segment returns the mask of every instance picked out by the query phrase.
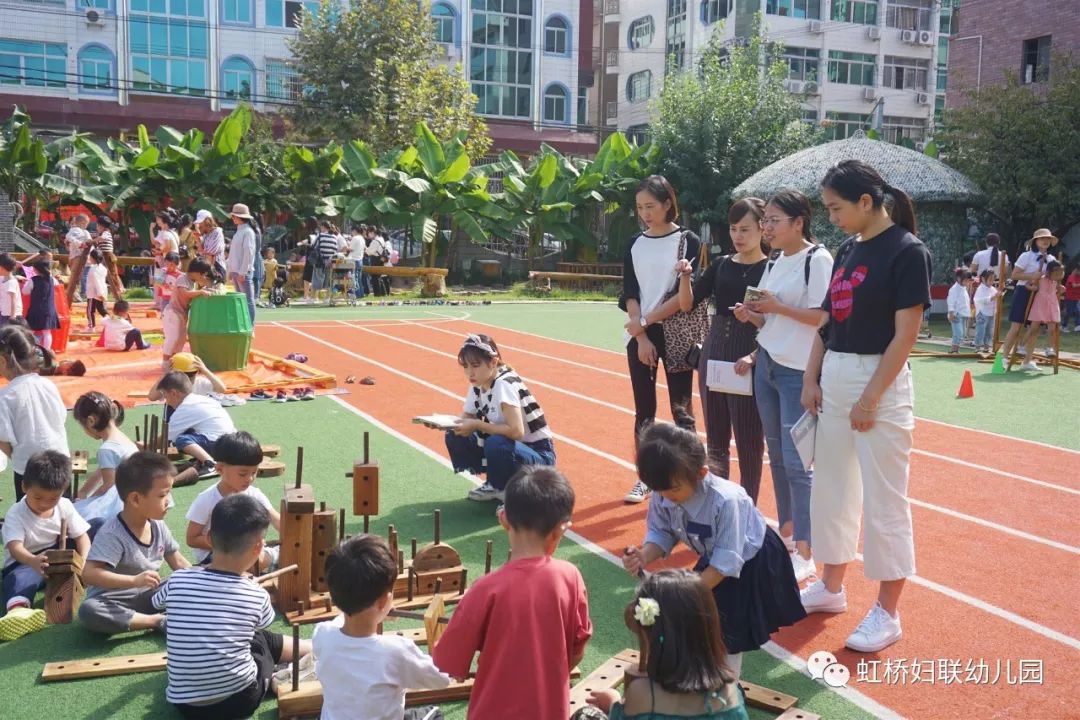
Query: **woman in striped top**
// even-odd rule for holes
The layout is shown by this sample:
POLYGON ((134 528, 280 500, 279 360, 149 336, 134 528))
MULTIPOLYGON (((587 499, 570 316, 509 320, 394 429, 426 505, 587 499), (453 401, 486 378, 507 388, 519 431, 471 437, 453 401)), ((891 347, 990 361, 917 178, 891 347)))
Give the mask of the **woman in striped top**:
POLYGON ((446 434, 446 444, 455 472, 469 471, 475 474, 486 473, 486 482, 469 492, 469 499, 476 501, 501 500, 508 480, 524 465, 555 465, 556 459, 551 433, 542 409, 516 372, 503 362, 495 341, 487 335, 473 334, 467 337, 458 355, 458 362, 463 368, 471 387, 464 401, 463 413, 457 426, 446 434))

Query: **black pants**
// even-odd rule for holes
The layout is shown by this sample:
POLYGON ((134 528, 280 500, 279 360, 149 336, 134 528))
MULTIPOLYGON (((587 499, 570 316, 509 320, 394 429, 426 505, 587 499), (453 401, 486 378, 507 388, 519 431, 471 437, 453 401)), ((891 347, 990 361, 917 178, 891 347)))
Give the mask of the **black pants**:
POLYGON ((134 346, 141 350, 149 349, 150 345, 143 340, 141 332, 138 328, 134 328, 127 333, 125 337, 125 346, 124 351, 128 351, 134 346))
POLYGON ((23 474, 17 473, 13 473, 15 490, 15 501, 16 503, 22 499, 25 494, 22 487, 23 474))
POLYGON ((247 687, 222 700, 210 705, 199 705, 177 704, 176 708, 184 717, 193 720, 236 720, 250 717, 259 707, 268 690, 276 665, 281 659, 284 641, 283 636, 263 630, 256 630, 251 645, 251 651, 257 667, 257 673, 255 681, 247 687))
MULTIPOLYGON (((654 421, 657 409, 656 388, 656 369, 641 363, 638 357, 638 345, 637 338, 632 338, 627 347, 627 358, 634 399, 635 413, 634 440, 636 449, 638 438, 642 429, 654 421)), ((668 372, 665 361, 665 373, 672 416, 677 426, 696 432, 692 403, 693 370, 675 373, 668 372)), ((656 347, 659 358, 664 359, 665 346, 662 325, 654 325, 646 328, 646 335, 656 347)))
POLYGON ((104 300, 100 298, 92 298, 87 300, 87 318, 89 327, 94 328, 96 324, 96 320, 95 313, 99 313, 103 319, 108 316, 105 306, 104 300))

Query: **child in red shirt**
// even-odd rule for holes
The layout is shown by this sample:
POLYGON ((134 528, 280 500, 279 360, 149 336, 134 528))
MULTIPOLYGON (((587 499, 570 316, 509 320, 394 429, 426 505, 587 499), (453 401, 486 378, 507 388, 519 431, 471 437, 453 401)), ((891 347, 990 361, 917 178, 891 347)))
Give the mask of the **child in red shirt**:
POLYGON ((1062 319, 1061 332, 1067 332, 1070 318, 1073 322, 1072 332, 1080 332, 1080 266, 1073 268, 1065 283, 1065 292, 1064 311, 1062 319))
POLYGON ((552 467, 526 466, 507 483, 504 508, 498 516, 509 537, 512 560, 497 571, 478 579, 459 603, 444 634, 431 654, 437 667, 456 678, 468 677, 475 652, 481 652, 468 710, 469 720, 528 718, 532 720, 565 720, 569 710, 569 672, 581 659, 592 630, 584 581, 576 566, 551 556, 569 525, 574 503, 574 491, 565 477, 552 467))

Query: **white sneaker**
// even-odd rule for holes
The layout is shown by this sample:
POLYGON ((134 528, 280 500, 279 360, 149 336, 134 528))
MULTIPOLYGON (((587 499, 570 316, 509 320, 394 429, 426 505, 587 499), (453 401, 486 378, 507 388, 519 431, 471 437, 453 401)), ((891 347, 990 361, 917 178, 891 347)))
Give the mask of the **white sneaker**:
POLYGON ((787 536, 781 535, 780 537, 784 544, 786 549, 789 554, 796 552, 796 545, 793 536, 787 536))
POLYGON ((1038 365, 1033 361, 1026 361, 1020 365, 1019 369, 1022 371, 1038 372, 1042 372, 1038 365))
POLYGON ((800 583, 809 578, 816 575, 816 567, 813 558, 804 559, 802 555, 797 551, 791 554, 792 563, 795 574, 796 581, 800 583))
POLYGON ((898 641, 902 635, 901 626, 898 613, 895 619, 876 601, 874 605, 857 628, 847 639, 845 643, 846 647, 858 652, 871 653, 880 651, 898 641))
POLYGON ((468 499, 474 501, 481 502, 503 500, 503 493, 485 481, 483 484, 478 487, 471 489, 468 493, 468 499))
POLYGON ((1051 358, 1055 357, 1056 354, 1054 348, 1048 346, 1044 349, 1044 353, 1046 357, 1051 358))
POLYGON ((845 612, 847 608, 846 592, 843 588, 837 593, 829 592, 823 581, 819 580, 800 591, 800 596, 804 609, 808 614, 816 612, 838 613, 845 612))
POLYGON ((639 479, 632 488, 624 497, 624 503, 637 504, 644 502, 648 497, 652 490, 639 479))

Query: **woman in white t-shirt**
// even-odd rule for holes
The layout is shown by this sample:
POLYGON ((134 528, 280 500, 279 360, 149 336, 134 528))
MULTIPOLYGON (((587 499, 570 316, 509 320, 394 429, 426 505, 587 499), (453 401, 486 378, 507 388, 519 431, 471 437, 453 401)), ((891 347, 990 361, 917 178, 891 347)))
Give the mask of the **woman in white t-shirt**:
POLYGON ((761 323, 757 338, 758 348, 739 363, 754 365, 754 395, 767 443, 781 535, 789 546, 794 541, 793 563, 797 580, 801 582, 815 572, 811 546, 810 504, 812 473, 805 468, 789 431, 804 413, 801 404, 803 375, 815 335, 826 317, 821 305, 828 291, 833 262, 829 252, 811 237, 812 210, 808 199, 797 190, 785 189, 773 196, 766 205, 763 223, 766 240, 777 253, 767 264, 760 286, 765 297, 748 304, 755 324, 761 323))
POLYGON ((999 249, 1001 240, 997 233, 988 233, 985 239, 986 248, 975 253, 969 269, 975 277, 981 277, 986 270, 991 269, 997 272, 1000 268, 1001 257, 1004 257, 1005 272, 1007 273, 1010 267, 1009 257, 999 249))
MULTIPOLYGON (((640 431, 655 420, 657 406, 656 391, 656 368, 663 358, 671 411, 675 424, 688 430, 697 431, 692 407, 693 369, 673 373, 667 366, 662 320, 679 310, 678 302, 663 303, 665 294, 677 286, 676 266, 681 258, 689 261, 691 274, 697 274, 700 239, 678 224, 679 212, 675 191, 667 179, 655 174, 640 182, 636 194, 636 206, 639 219, 645 229, 629 243, 624 257, 623 287, 618 306, 628 314, 624 335, 635 408, 634 442, 636 448, 640 431), (679 246, 684 239, 684 251, 680 259, 679 246)), ((650 491, 639 479, 623 500, 629 503, 639 503, 646 500, 650 491)))
POLYGON ((360 300, 365 295, 365 283, 363 275, 363 268, 367 245, 363 233, 362 226, 354 229, 349 240, 349 248, 347 258, 354 266, 353 279, 353 291, 355 299, 360 300))

